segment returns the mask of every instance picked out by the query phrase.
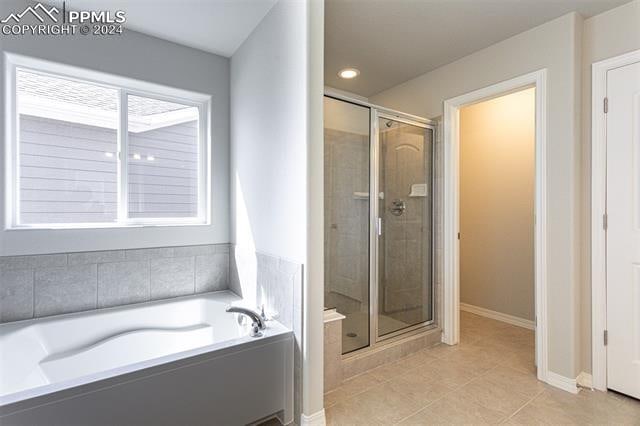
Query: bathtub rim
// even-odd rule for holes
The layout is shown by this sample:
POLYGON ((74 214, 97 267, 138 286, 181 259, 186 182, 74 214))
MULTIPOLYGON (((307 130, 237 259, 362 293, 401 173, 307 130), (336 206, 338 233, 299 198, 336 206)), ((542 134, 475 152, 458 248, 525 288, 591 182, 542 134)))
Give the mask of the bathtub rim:
POLYGON ((227 303, 239 302, 245 299, 228 289, 184 295, 166 298, 106 307, 100 307, 79 311, 60 314, 49 315, 0 323, 0 335, 6 330, 19 329, 36 323, 44 323, 84 316, 100 316, 111 313, 130 310, 134 308, 143 308, 153 306, 159 306, 193 299, 194 300, 201 298, 209 298, 212 296, 220 296, 225 299, 229 298, 229 300, 219 300, 220 302, 227 303))
MULTIPOLYGON (((269 344, 283 339, 292 338, 294 332, 275 320, 269 320, 267 329, 263 331, 263 336, 258 338, 247 335, 184 351, 174 353, 82 376, 43 385, 0 396, 0 416, 5 415, 4 410, 10 406, 58 393, 72 390, 94 384, 142 372, 141 378, 149 374, 159 374, 164 370, 160 367, 173 363, 186 361, 186 365, 205 361, 198 361, 194 359, 204 355, 220 353, 217 356, 227 356, 243 350, 249 350, 262 344, 269 344), (152 370, 159 368, 159 372, 144 374, 144 370, 152 370)), ((31 319, 2 324, 0 326, 0 333, 4 331, 11 333, 32 325, 72 318, 81 318, 87 316, 99 316, 114 312, 134 310, 142 307, 159 306, 184 301, 223 296, 223 300, 217 300, 223 303, 241 302, 243 298, 228 290, 217 291, 133 304, 31 319)))

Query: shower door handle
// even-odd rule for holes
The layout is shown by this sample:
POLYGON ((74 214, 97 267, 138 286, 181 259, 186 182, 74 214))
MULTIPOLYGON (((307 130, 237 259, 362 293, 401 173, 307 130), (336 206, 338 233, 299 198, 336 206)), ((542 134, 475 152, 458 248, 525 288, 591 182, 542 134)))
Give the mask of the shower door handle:
POLYGON ((377 222, 377 227, 376 225, 377 231, 377 235, 380 236, 382 235, 382 218, 378 217, 377 222))

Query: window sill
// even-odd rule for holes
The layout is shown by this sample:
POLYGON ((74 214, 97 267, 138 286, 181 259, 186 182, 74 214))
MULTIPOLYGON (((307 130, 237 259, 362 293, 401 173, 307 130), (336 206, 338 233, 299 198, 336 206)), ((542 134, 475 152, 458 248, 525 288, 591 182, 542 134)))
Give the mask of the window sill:
POLYGON ((31 255, 42 254, 116 250, 193 245, 211 244, 227 242, 229 238, 225 230, 210 224, 198 223, 188 224, 161 224, 145 225, 139 224, 100 226, 94 226, 81 228, 61 227, 16 227, 0 230, 0 257, 5 256, 31 255))
POLYGON ((204 227, 211 226, 211 223, 201 222, 187 222, 183 223, 156 223, 134 224, 94 224, 80 225, 76 224, 68 225, 46 225, 20 226, 6 227, 4 231, 23 231, 46 230, 80 230, 103 229, 121 229, 144 228, 171 227, 204 227))

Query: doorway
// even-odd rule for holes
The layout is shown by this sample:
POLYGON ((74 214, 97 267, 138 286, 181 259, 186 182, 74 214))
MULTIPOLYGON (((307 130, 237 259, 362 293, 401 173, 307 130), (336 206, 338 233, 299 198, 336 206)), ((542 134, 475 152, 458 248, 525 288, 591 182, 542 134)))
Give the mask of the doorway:
POLYGON ((534 329, 534 205, 535 151, 535 88, 532 87, 463 107, 460 112, 460 309, 464 311, 530 329, 534 329))
MULTIPOLYGON (((546 70, 542 70, 509 80, 445 101, 444 132, 444 289, 443 342, 452 345, 458 344, 460 340, 460 279, 461 275, 460 252, 461 225, 460 218, 461 197, 460 150, 460 126, 461 110, 465 107, 527 89, 533 88, 535 101, 534 188, 533 213, 534 222, 533 231, 533 273, 535 306, 533 320, 528 319, 535 329, 535 360, 538 379, 548 382, 555 380, 547 372, 546 264, 546 70)), ((559 379, 552 384, 571 392, 577 392, 575 385, 568 384, 559 379)), ((506 232, 505 228, 498 228, 493 232, 506 232)))
POLYGON ((640 143, 640 50, 594 64, 593 72, 592 173, 592 338, 593 386, 600 390, 611 389, 640 399, 640 270, 640 210, 638 206, 638 184, 640 177, 638 150, 640 143))

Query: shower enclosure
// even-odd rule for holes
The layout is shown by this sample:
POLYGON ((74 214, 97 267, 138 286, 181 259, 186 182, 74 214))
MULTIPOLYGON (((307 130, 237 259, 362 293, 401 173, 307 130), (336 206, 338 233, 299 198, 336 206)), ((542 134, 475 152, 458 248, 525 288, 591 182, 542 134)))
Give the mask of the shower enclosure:
POLYGON ((343 354, 375 346, 390 338, 421 329, 434 322, 433 255, 433 167, 434 127, 430 121, 347 98, 326 95, 325 103, 325 306, 336 309, 344 315, 342 343, 343 354))

